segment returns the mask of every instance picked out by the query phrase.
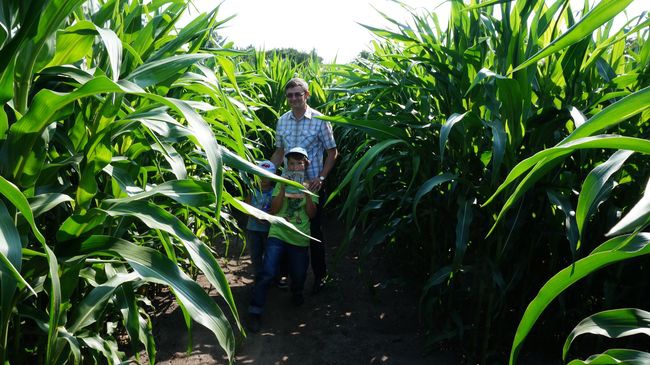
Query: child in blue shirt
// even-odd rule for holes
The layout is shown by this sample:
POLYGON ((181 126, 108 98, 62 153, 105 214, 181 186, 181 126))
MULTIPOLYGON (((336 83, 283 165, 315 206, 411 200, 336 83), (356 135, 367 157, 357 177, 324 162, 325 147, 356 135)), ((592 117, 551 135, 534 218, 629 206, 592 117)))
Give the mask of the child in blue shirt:
MULTIPOLYGON (((246 228, 246 241, 248 246, 250 246, 251 258, 255 275, 255 280, 258 280, 262 270, 262 265, 264 252, 266 245, 270 224, 265 221, 259 220, 253 216, 249 216, 246 228)), ((272 198, 273 186, 271 180, 261 177, 261 189, 253 189, 250 194, 245 201, 258 209, 268 213, 270 209, 272 198)), ((266 160, 258 163, 258 167, 262 168, 269 172, 276 173, 276 166, 270 161, 266 160)))

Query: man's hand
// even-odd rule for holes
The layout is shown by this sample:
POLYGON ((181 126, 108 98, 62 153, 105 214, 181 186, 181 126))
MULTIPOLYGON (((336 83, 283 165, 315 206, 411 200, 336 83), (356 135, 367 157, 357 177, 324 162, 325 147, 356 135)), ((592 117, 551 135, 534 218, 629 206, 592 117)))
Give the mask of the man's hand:
POLYGON ((313 192, 317 192, 322 188, 323 184, 323 183, 320 179, 316 178, 316 179, 311 180, 308 185, 308 189, 313 192))

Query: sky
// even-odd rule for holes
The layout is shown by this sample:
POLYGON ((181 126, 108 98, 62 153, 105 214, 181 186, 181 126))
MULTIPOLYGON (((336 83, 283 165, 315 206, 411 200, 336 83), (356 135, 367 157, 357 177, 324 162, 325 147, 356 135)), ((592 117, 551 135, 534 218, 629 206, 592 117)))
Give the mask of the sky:
MULTIPOLYGON (((246 47, 250 45, 258 49, 292 48, 309 53, 313 48, 327 63, 335 60, 340 63, 346 63, 350 61, 363 50, 370 50, 370 43, 374 36, 370 31, 363 27, 359 23, 385 29, 394 28, 377 10, 378 10, 403 23, 410 19, 409 13, 390 0, 224 0, 220 8, 218 19, 224 19, 232 14, 237 16, 225 24, 216 32, 239 47, 246 47)), ((417 11, 434 10, 442 24, 446 23, 446 16, 449 11, 449 3, 442 0, 402 0, 417 11)), ((650 3, 646 0, 635 0, 628 7, 628 15, 637 15, 644 11, 650 11, 650 3)), ((194 2, 200 12, 210 11, 218 3, 214 1, 199 0, 194 2)), ((582 0, 572 0, 572 3, 582 4, 582 0)))

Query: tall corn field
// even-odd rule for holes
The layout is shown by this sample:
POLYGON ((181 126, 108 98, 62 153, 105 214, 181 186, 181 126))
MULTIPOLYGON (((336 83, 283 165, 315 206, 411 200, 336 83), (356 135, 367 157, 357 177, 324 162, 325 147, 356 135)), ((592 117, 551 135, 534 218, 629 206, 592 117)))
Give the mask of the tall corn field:
MULTIPOLYGON (((435 12, 413 11, 409 25, 385 17, 396 26, 389 30, 366 26, 379 38, 371 55, 339 68, 332 89, 332 107, 338 113, 329 119, 339 126, 343 158, 337 169, 341 182, 329 200, 340 202, 349 238, 364 237, 366 254, 378 249, 393 258, 392 262, 423 282, 419 306, 430 349, 452 347, 466 353, 470 361, 503 363, 507 358, 507 349, 512 348, 510 361, 514 363, 536 321, 533 344, 561 340, 583 316, 630 302, 642 307, 647 299, 648 280, 626 288, 635 277, 647 277, 647 260, 619 265, 617 269, 591 275, 604 266, 648 253, 646 229, 650 212, 647 205, 649 169, 648 121, 650 116, 648 14, 628 20, 620 30, 613 27, 613 20, 631 1, 602 1, 573 10, 568 1, 522 1, 502 2, 452 1, 448 25, 441 24, 435 12), (573 284, 570 297, 559 295, 573 284), (552 303, 555 313, 543 312, 552 303), (518 329, 514 318, 523 317, 518 329)), ((613 318, 627 318, 617 311, 613 318)))
POLYGON ((217 8, 181 27, 177 24, 189 6, 186 1, 150 2, 134 1, 35 0, 1 2, 0 13, 0 352, 2 363, 119 363, 144 349, 151 364, 156 361, 149 296, 163 286, 170 288, 191 331, 194 321, 209 328, 229 359, 234 359, 236 338, 243 332, 235 301, 214 249, 240 233, 237 214, 263 214, 241 201, 246 189, 256 184, 256 175, 270 176, 250 162, 270 155, 277 114, 287 109, 283 86, 295 73, 310 81, 311 105, 328 114, 335 127, 341 157, 328 183, 333 190, 328 204, 339 214, 347 236, 341 251, 360 241, 363 255, 384 255, 390 265, 421 285, 419 312, 428 350, 449 349, 462 354, 468 363, 503 363, 553 348, 558 357, 573 364, 641 361, 650 355, 633 347, 588 353, 577 338, 584 334, 607 332, 612 338, 647 331, 648 317, 649 190, 650 48, 647 44, 650 21, 645 13, 616 28, 613 20, 631 1, 606 0, 574 9, 568 1, 452 1, 448 23, 442 25, 434 11, 413 11, 409 25, 390 19, 393 29, 366 28, 377 36, 373 51, 346 65, 299 64, 261 51, 250 53, 219 43, 219 28, 225 21, 217 8), (220 294, 216 302, 191 279, 201 273, 220 294))

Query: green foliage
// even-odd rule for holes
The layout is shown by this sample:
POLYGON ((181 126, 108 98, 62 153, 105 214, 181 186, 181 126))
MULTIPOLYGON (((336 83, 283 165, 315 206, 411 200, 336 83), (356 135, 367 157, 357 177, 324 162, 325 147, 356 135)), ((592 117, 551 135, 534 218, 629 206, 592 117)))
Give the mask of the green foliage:
MULTIPOLYGON (((639 231, 647 220, 645 200, 637 201, 650 171, 648 160, 648 70, 649 58, 647 14, 631 20, 622 29, 613 31, 613 20, 630 2, 604 1, 575 14, 567 0, 547 4, 542 0, 509 2, 453 1, 447 29, 442 28, 435 12, 414 12, 408 25, 385 16, 397 29, 391 30, 366 27, 382 40, 374 43, 374 52, 331 71, 334 76, 329 106, 338 116, 327 119, 336 124, 342 158, 337 165, 340 181, 330 200, 340 199, 349 241, 356 233, 366 238, 366 254, 383 243, 393 262, 423 282, 420 310, 431 348, 442 342, 457 343, 475 362, 506 361, 502 353, 515 329, 509 318, 523 310, 547 277, 591 258, 586 253, 615 225, 614 234, 639 231), (633 207, 631 216, 619 230, 615 218, 633 207)), ((576 295, 583 300, 594 297, 586 286, 576 295)), ((603 255, 602 263, 619 256, 616 250, 603 255)), ((603 304, 597 299, 587 311, 603 304)), ((606 296, 607 303, 617 298, 606 296)))
POLYGON ((259 103, 255 94, 248 95, 234 69, 230 51, 205 47, 214 44, 217 10, 199 16, 182 29, 175 26, 187 6, 187 1, 146 3, 131 0, 93 1, 3 1, 0 22, 0 96, 0 290, 0 363, 121 363, 125 357, 118 337, 128 336, 132 354, 145 349, 153 365, 156 351, 146 295, 156 290, 154 284, 169 287, 187 317, 210 329, 230 360, 234 356, 236 327, 243 332, 230 288, 211 247, 238 233, 237 222, 231 218, 234 209, 247 211, 235 197, 241 197, 246 173, 267 174, 249 161, 261 152, 242 138, 266 129, 253 110, 259 103), (201 271, 220 294, 217 304, 191 277, 201 271), (227 308, 232 324, 222 307, 227 308))

